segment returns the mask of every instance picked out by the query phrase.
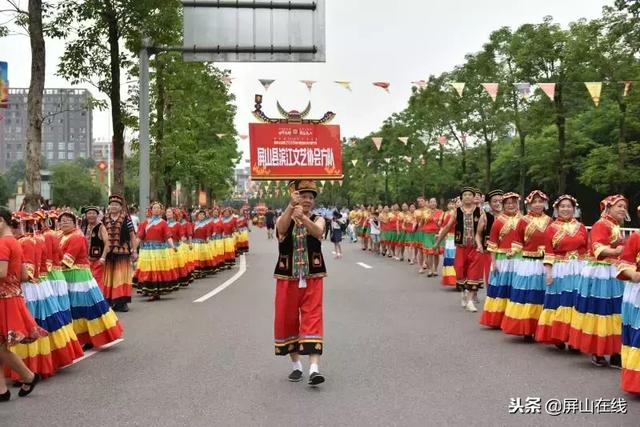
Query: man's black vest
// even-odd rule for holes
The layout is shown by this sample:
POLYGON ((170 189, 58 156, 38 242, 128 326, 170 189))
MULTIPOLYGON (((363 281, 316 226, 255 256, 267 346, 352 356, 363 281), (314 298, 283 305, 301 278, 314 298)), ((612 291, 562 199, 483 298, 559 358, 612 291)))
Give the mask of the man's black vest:
POLYGON ((486 251, 487 248, 487 243, 489 239, 491 229, 495 220, 495 216, 490 212, 486 212, 485 214, 486 218, 486 223, 485 227, 483 231, 482 240, 483 246, 486 251))
MULTIPOLYGON (((274 274, 275 278, 290 279, 297 279, 293 274, 293 270, 294 237, 293 235, 295 223, 292 219, 287 232, 279 244, 279 255, 274 274)), ((308 260, 308 276, 309 278, 326 276, 326 267, 321 250, 321 241, 307 233, 306 241, 308 260)), ((316 215, 311 215, 310 219, 313 223, 317 217, 316 215)))
MULTIPOLYGON (((94 259, 101 258, 104 248, 104 243, 99 234, 100 229, 103 225, 101 223, 97 223, 92 229, 90 238, 88 243, 89 245, 89 252, 88 254, 89 258, 94 259)), ((86 237, 87 230, 89 226, 87 223, 83 227, 83 231, 86 237)))
MULTIPOLYGON (((456 211, 455 241, 455 245, 464 245, 464 214, 463 209, 459 207, 456 211)), ((473 227, 474 243, 475 241, 475 236, 477 229, 478 223, 481 216, 481 211, 479 207, 476 207, 472 213, 473 217, 473 227)))

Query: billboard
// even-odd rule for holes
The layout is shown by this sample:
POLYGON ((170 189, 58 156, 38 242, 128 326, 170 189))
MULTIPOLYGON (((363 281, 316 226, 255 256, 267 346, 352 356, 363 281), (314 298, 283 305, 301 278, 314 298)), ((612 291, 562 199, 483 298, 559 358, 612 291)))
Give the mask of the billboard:
POLYGON ((9 99, 8 92, 9 85, 8 78, 8 62, 0 62, 0 108, 7 108, 9 99))
POLYGON ((340 134, 339 125, 275 123, 249 123, 251 180, 274 180, 307 179, 339 180, 343 179, 340 134))

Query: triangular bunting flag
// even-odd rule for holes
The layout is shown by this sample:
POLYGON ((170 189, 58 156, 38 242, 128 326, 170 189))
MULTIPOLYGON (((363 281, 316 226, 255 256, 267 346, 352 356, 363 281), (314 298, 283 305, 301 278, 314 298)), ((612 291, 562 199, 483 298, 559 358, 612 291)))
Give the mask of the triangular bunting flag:
POLYGON ((275 80, 273 79, 259 79, 259 81, 263 86, 265 89, 266 92, 272 84, 273 84, 275 80))
POLYGON ((381 88, 387 92, 388 94, 389 92, 390 82, 373 82, 373 85, 381 88))
POLYGON ((426 87, 427 83, 425 80, 419 80, 415 81, 412 81, 411 84, 418 87, 420 89, 424 89, 422 88, 426 87))
POLYGON ((555 96, 555 83, 538 83, 538 87, 549 97, 549 99, 553 101, 555 96))
POLYGON ((380 150, 383 139, 382 137, 372 137, 372 140, 378 151, 380 150))
POLYGON ((411 163, 412 159, 410 156, 403 156, 404 159, 409 163, 411 163))
POLYGON ((527 101, 530 95, 531 83, 521 82, 519 83, 514 83, 514 85, 516 89, 522 97, 527 101))
POLYGON ((322 186, 324 186, 326 181, 325 180, 321 180, 320 182, 322 186))
POLYGON ((482 83, 481 85, 490 96, 495 103, 498 93, 499 87, 499 83, 482 83))
POLYGON ((444 146, 446 144, 447 140, 446 136, 441 135, 441 136, 438 137, 438 143, 442 146, 444 146))
POLYGON ((454 82, 450 84, 457 92, 460 97, 464 96, 463 95, 463 92, 465 87, 465 83, 463 82, 454 82))
POLYGON ((219 133, 215 135, 220 139, 221 139, 225 136, 227 135, 224 133, 219 133))
POLYGON ((391 160, 391 158, 386 158, 384 159, 387 164, 389 164, 391 160))
POLYGON ((350 91, 352 90, 350 84, 352 83, 349 81, 333 81, 338 84, 344 88, 350 91))
POLYGON ((338 182, 341 187, 343 184, 343 180, 339 180, 338 182))
POLYGON ((309 91, 313 90, 312 89, 313 84, 314 84, 317 82, 313 80, 300 80, 301 82, 305 84, 309 91))
POLYGON ((247 139, 248 137, 248 135, 244 134, 239 134, 238 136, 243 140, 247 139))
POLYGON ((624 81, 624 88, 623 97, 626 97, 628 94, 631 87, 632 81, 624 81))
POLYGON ((357 166, 358 160, 358 159, 355 159, 351 160, 351 162, 355 168, 356 164, 357 166))
POLYGON ((602 82, 585 82, 585 85, 596 107, 599 106, 601 92, 602 86, 602 82))
POLYGON ((409 137, 398 137, 399 140, 406 146, 408 142, 409 137))
POLYGON ((367 163, 367 165, 369 168, 372 164, 372 162, 370 159, 367 163))
POLYGON ((228 75, 224 75, 222 78, 223 83, 228 87, 229 87, 234 79, 234 78, 228 75))

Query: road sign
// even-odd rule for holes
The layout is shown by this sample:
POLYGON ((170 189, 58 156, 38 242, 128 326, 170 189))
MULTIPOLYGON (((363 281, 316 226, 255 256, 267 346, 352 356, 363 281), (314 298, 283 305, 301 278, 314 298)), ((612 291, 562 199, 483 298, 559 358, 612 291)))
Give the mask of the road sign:
POLYGON ((99 161, 97 164, 97 168, 101 171, 105 171, 107 169, 107 165, 106 162, 103 161, 99 161))
POLYGON ((185 61, 246 62, 325 62, 325 0, 259 1, 233 1, 183 0, 184 16, 184 44, 182 49, 185 61))

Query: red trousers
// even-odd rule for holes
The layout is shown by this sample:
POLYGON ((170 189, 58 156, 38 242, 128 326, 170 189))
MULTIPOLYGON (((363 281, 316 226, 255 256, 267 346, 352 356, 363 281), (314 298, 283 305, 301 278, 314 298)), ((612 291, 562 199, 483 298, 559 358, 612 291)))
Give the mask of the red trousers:
POLYGON ((309 354, 322 354, 323 346, 323 278, 308 278, 306 288, 300 288, 297 280, 277 279, 275 301, 274 337, 276 355, 285 355, 290 353, 309 354))
POLYGON ((104 282, 104 265, 97 260, 89 260, 91 272, 104 296, 105 293, 104 282))
POLYGON ((484 279, 484 260, 482 254, 478 253, 474 246, 466 246, 456 245, 456 251, 454 265, 456 272, 456 279, 457 285, 466 289, 474 291, 482 287, 484 279))
POLYGON ((484 253, 478 255, 482 258, 483 267, 484 271, 484 284, 489 284, 489 276, 491 267, 492 259, 491 253, 490 253, 485 250, 484 253))

